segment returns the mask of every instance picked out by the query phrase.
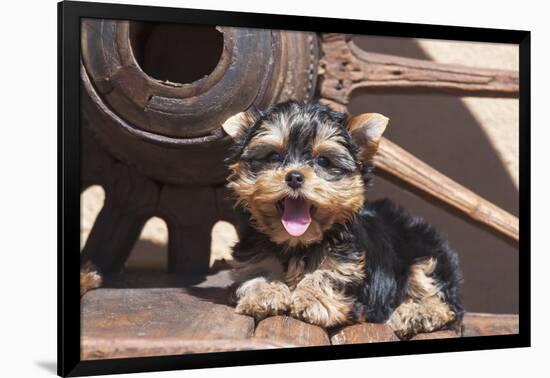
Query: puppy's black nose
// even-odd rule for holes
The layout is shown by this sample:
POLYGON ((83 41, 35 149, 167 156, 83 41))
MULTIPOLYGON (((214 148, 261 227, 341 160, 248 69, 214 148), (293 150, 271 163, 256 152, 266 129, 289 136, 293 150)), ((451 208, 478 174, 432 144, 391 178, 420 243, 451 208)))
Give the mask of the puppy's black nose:
POLYGON ((292 171, 287 173, 285 180, 288 186, 289 186, 294 189, 297 189, 301 187, 304 181, 304 177, 303 174, 297 171, 292 171))

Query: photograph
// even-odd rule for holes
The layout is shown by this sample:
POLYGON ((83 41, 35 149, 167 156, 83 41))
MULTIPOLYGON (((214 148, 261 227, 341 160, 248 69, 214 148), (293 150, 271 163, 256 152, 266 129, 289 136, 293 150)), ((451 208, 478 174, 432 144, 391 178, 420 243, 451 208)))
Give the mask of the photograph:
MULTIPOLYGON (((59 259, 64 264, 75 245, 77 224, 80 232, 80 296, 76 299, 76 281, 63 278, 61 290, 69 299, 60 305, 64 319, 72 318, 79 330, 78 345, 64 343, 63 349, 87 368, 74 375, 148 370, 163 357, 186 357, 165 367, 172 369, 510 347, 529 345, 528 270, 528 247, 521 250, 519 208, 526 181, 520 185, 520 144, 529 127, 522 117, 529 83, 519 79, 528 67, 517 38, 529 32, 406 24, 356 22, 348 28, 324 18, 263 18, 253 14, 175 9, 173 18, 165 16, 170 8, 118 6, 86 4, 70 20, 78 30, 68 71, 64 71, 75 115, 65 161, 73 154, 70 189, 79 188, 64 236, 69 238, 59 259), (127 367, 114 366, 116 361, 128 362, 127 367)), ((77 265, 65 263, 60 277, 74 277, 77 265)))

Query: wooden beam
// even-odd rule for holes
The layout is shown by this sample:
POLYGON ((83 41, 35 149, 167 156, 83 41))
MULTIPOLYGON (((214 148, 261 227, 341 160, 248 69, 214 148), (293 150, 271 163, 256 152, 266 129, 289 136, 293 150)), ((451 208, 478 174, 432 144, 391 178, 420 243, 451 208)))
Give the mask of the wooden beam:
MULTIPOLYGON (((245 350, 252 350, 293 347, 398 341, 388 324, 360 323, 327 330, 286 316, 269 317, 255 324, 253 317, 238 314, 226 302, 228 295, 227 287, 233 283, 228 270, 206 277, 202 275, 186 276, 157 273, 126 273, 106 278, 105 287, 86 293, 81 300, 81 360, 95 359, 122 358, 245 350), (194 287, 188 286, 189 282, 202 282, 194 287)), ((467 313, 464 317, 462 329, 444 330, 417 335, 411 340, 426 339, 515 334, 519 331, 519 315, 467 313)))
POLYGON ((320 88, 321 97, 343 104, 347 104, 353 91, 364 88, 370 92, 387 92, 442 93, 466 96, 508 97, 517 97, 519 92, 519 77, 517 71, 500 70, 476 68, 438 63, 429 60, 411 59, 390 55, 366 52, 353 43, 349 34, 323 34, 322 47, 323 56, 321 60, 319 73, 321 77, 320 88))
POLYGON ((515 334, 519 334, 519 315, 515 314, 501 314, 479 313, 466 313, 463 319, 462 330, 462 337, 485 336, 515 334))
POLYGON ((388 139, 382 138, 378 151, 373 160, 375 166, 382 174, 391 179, 396 179, 401 183, 421 194, 437 200, 438 204, 443 204, 457 211, 467 219, 494 231, 499 235, 515 243, 519 242, 519 222, 518 218, 493 204, 434 169, 388 139))

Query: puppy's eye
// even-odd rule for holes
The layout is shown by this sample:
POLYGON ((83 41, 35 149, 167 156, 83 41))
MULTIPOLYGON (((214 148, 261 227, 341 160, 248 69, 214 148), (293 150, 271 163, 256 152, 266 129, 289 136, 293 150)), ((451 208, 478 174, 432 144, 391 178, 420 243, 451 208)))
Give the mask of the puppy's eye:
POLYGON ((267 155, 267 160, 272 163, 277 163, 282 161, 283 159, 283 158, 281 154, 275 151, 273 151, 267 155))
POLYGON ((321 167, 325 168, 329 166, 330 165, 330 161, 327 157, 323 156, 320 156, 315 159, 316 164, 320 166, 321 167))

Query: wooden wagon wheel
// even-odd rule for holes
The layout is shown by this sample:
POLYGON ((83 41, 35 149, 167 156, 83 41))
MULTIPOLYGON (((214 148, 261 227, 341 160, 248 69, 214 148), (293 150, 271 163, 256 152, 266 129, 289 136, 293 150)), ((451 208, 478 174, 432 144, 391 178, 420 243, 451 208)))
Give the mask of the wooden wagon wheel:
POLYGON ((82 24, 81 95, 83 132, 94 137, 84 137, 83 181, 82 188, 92 184, 101 184, 106 192, 105 203, 92 229, 82 253, 82 260, 91 260, 104 272, 116 272, 121 269, 147 218, 160 215, 166 222, 169 230, 168 260, 169 270, 177 272, 204 272, 208 270, 210 256, 196 251, 209 251, 211 227, 220 219, 234 220, 223 186, 227 173, 223 160, 232 141, 222 132, 221 125, 228 117, 252 106, 263 108, 270 104, 293 98, 306 101, 312 98, 316 87, 318 47, 316 34, 241 28, 175 25, 106 20, 84 20, 82 24), (171 56, 158 57, 168 50, 171 56), (201 47, 207 46, 205 51, 197 51, 201 47))
MULTIPOLYGON (((518 96, 518 76, 515 72, 466 68, 366 52, 354 45, 349 34, 323 34, 319 52, 316 34, 253 29, 172 26, 123 21, 87 20, 82 23, 82 59, 81 63, 83 132, 94 136, 84 138, 83 187, 96 183, 104 187, 106 194, 105 204, 94 225, 82 254, 84 259, 91 259, 105 272, 115 272, 121 269, 146 220, 155 214, 166 220, 169 231, 169 270, 177 272, 206 272, 210 256, 195 251, 209 251, 211 227, 220 219, 234 221, 223 186, 226 173, 223 161, 230 143, 219 126, 227 117, 254 105, 260 108, 291 98, 306 100, 313 99, 318 74, 320 81, 317 89, 320 100, 344 112, 352 92, 360 87, 381 91, 408 90, 505 97, 518 96), (204 75, 189 83, 176 83, 169 68, 151 66, 155 52, 166 50, 160 43, 179 43, 175 40, 166 40, 167 35, 189 41, 188 33, 198 33, 190 37, 207 39, 213 48, 210 52, 211 72, 198 71, 204 75)), ((438 172, 385 138, 374 163, 382 174, 429 198, 514 243, 519 240, 518 219, 438 172)), ((180 50, 182 62, 190 59, 180 50)))

